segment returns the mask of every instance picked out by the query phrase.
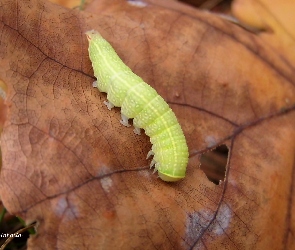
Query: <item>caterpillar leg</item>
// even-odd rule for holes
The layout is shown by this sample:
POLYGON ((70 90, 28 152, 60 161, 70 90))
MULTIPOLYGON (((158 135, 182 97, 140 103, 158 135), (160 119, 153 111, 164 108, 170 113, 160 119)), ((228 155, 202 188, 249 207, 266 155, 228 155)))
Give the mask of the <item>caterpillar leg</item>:
POLYGON ((156 163, 156 161, 152 160, 150 164, 150 170, 156 163))
POLYGON ((104 103, 107 107, 110 111, 114 106, 111 102, 105 101, 104 102, 104 103))
POLYGON ((102 90, 99 84, 99 79, 96 80, 98 81, 94 81, 92 85, 94 87, 99 88, 97 89, 101 92, 107 92, 103 90, 102 90))
POLYGON ((149 157, 154 155, 154 152, 151 150, 150 150, 147 155, 146 159, 150 158, 149 157))
POLYGON ((157 172, 158 170, 158 165, 157 167, 158 163, 157 163, 153 160, 152 159, 151 165, 153 162, 154 166, 153 174, 157 172))
POLYGON ((94 81, 92 85, 92 86, 97 88, 98 86, 98 85, 97 81, 94 81))
MULTIPOLYGON (((153 173, 154 174, 157 170, 156 161, 153 159, 150 164, 150 169, 154 166, 155 167, 153 173)), ((150 150, 147 155, 146 159, 147 159, 151 156, 155 154, 154 153, 152 150, 150 150)))
POLYGON ((127 117, 123 114, 121 112, 121 119, 123 120, 120 120, 120 123, 125 126, 128 127, 130 127, 130 124, 128 122, 128 117, 127 117))
MULTIPOLYGON (((104 101, 104 103, 107 107, 110 111, 114 106, 111 102, 107 101, 104 101)), ((98 88, 100 90, 98 85, 98 81, 94 81, 92 85, 94 87, 98 88)))
POLYGON ((134 130, 133 130, 135 134, 140 135, 141 133, 141 129, 135 126, 134 125, 134 130))

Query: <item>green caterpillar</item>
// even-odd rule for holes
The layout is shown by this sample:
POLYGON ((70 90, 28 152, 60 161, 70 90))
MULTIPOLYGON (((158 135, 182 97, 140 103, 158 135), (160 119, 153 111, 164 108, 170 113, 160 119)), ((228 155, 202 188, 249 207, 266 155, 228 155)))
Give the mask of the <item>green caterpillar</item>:
POLYGON ((106 92, 107 96, 108 102, 104 102, 110 111, 114 107, 121 107, 121 115, 122 119, 120 122, 125 126, 129 126, 128 119, 133 118, 134 132, 139 135, 141 127, 149 137, 152 144, 152 150, 148 153, 147 158, 154 154, 153 160, 151 162, 150 167, 155 166, 155 173, 158 169, 159 177, 165 181, 177 181, 185 177, 186 168, 189 155, 185 137, 175 115, 163 98, 149 85, 143 81, 140 77, 133 73, 129 67, 123 63, 112 47, 97 31, 92 30, 85 33, 89 42, 89 55, 97 81, 93 83, 93 86, 98 88, 102 92, 106 92))

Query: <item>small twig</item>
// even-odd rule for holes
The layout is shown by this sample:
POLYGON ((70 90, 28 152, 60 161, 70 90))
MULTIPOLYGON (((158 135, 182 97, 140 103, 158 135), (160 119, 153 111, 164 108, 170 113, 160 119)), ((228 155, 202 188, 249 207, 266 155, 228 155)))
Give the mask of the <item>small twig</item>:
POLYGON ((0 250, 4 250, 7 245, 15 238, 15 235, 19 234, 28 230, 36 226, 36 222, 32 224, 20 229, 14 233, 12 234, 10 234, 9 238, 6 239, 6 240, 1 247, 0 250))

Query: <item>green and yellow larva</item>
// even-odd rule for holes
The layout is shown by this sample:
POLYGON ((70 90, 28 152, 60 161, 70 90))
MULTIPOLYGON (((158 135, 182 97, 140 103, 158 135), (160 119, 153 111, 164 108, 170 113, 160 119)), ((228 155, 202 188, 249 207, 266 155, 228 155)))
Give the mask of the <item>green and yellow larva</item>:
POLYGON ((121 115, 122 119, 120 122, 125 126, 129 126, 128 119, 133 118, 134 132, 139 135, 141 127, 149 137, 152 144, 152 150, 148 153, 147 157, 154 155, 150 167, 155 166, 155 171, 158 170, 159 176, 163 181, 177 181, 185 177, 186 168, 188 161, 188 149, 184 135, 175 115, 163 98, 149 85, 143 81, 140 77, 133 73, 129 67, 123 63, 112 47, 97 31, 91 30, 86 33, 89 44, 89 56, 93 66, 94 74, 97 79, 93 86, 98 88, 102 92, 106 92, 108 101, 105 103, 110 110, 115 106, 121 108, 121 115))

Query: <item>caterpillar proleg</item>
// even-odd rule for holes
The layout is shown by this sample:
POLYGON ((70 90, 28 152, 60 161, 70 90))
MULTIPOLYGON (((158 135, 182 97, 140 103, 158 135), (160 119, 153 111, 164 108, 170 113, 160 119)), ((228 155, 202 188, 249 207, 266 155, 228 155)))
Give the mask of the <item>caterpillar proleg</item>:
POLYGON ((150 167, 154 166, 161 179, 165 181, 177 181, 185 177, 185 174, 189 156, 188 149, 185 137, 175 115, 163 98, 149 85, 143 81, 140 77, 133 73, 129 67, 124 64, 110 44, 96 31, 92 30, 85 33, 89 42, 89 56, 93 66, 94 74, 97 79, 93 86, 97 87, 99 91, 107 93, 108 102, 104 102, 110 110, 114 107, 121 107, 121 115, 122 119, 120 122, 125 126, 130 126, 127 120, 133 118, 134 132, 140 135, 140 128, 144 129, 146 134, 150 137, 150 140, 153 145, 151 150, 148 154, 148 157, 153 156, 150 167))

